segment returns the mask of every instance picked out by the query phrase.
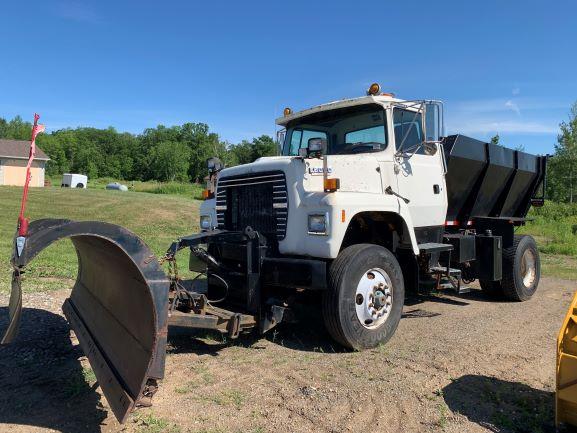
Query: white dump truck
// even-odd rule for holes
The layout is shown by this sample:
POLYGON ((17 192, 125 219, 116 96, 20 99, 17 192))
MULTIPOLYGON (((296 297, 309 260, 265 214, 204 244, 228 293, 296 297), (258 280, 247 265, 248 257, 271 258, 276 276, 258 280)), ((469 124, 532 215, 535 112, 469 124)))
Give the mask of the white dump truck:
POLYGON ((36 220, 15 238, 12 259, 13 272, 9 326, 3 333, 2 344, 16 339, 22 308, 22 277, 29 262, 45 248, 61 238, 71 238, 79 258, 79 275, 63 310, 91 364, 114 413, 122 423, 138 405, 148 405, 164 372, 168 329, 174 328, 197 328, 217 330, 233 338, 255 329, 263 333, 284 321, 293 321, 298 304, 311 303, 322 316, 332 338, 346 348, 367 349, 386 342, 396 332, 407 293, 446 288, 462 293, 475 278, 487 294, 514 301, 525 301, 535 294, 540 278, 539 252, 532 237, 515 235, 515 227, 524 224, 530 206, 543 204, 547 159, 460 135, 444 136, 442 103, 434 101, 405 101, 384 93, 374 83, 363 97, 329 103, 298 112, 286 109, 279 123, 280 156, 261 158, 253 163, 225 169, 215 157, 208 161, 209 183, 200 212, 200 233, 178 238, 159 261, 141 239, 122 227, 106 223, 55 219, 36 220), (182 250, 190 251, 190 268, 200 274, 189 282, 179 275, 175 255, 182 250), (169 263, 168 274, 160 265, 169 263))
MULTIPOLYGON (((393 334, 400 319, 406 290, 416 291, 428 281, 463 292, 462 281, 469 283, 477 278, 488 293, 519 301, 529 299, 537 289, 540 273, 539 252, 531 236, 514 236, 515 227, 524 223, 530 204, 541 204, 544 198, 535 196, 545 177, 546 159, 459 135, 443 137, 443 105, 437 101, 404 101, 381 91, 378 84, 373 84, 364 97, 333 102, 297 112, 287 108, 276 123, 284 129, 279 130, 280 156, 260 159, 250 164, 223 169, 212 160, 210 167, 216 175, 201 208, 200 225, 203 230, 243 230, 248 226, 266 238, 267 248, 261 271, 263 289, 277 297, 272 287, 318 290, 323 292, 322 310, 327 329, 335 340, 347 347, 362 349, 386 342, 393 334)), ((223 243, 212 248, 216 258, 233 268, 238 257, 234 246, 223 243)))

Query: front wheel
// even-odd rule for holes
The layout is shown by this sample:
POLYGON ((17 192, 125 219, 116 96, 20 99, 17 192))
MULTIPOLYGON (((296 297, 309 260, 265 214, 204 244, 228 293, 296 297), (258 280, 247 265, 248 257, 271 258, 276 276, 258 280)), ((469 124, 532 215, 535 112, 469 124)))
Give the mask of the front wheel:
POLYGON ((401 268, 395 256, 388 250, 380 246, 369 244, 358 244, 345 248, 332 263, 329 270, 329 286, 323 297, 323 316, 328 331, 335 340, 345 347, 360 350, 374 347, 388 341, 395 332, 401 317, 404 300, 404 286, 401 268))

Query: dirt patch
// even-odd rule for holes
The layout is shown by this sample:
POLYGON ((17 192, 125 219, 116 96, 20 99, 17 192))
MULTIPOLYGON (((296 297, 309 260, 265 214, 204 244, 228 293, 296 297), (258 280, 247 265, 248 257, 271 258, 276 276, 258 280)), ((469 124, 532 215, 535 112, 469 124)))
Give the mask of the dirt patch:
MULTIPOLYGON (((573 281, 545 278, 535 298, 525 303, 490 302, 478 289, 459 297, 449 295, 409 299, 404 310, 404 317, 396 334, 387 345, 366 352, 344 352, 332 343, 318 319, 311 326, 285 325, 265 337, 246 337, 228 344, 217 335, 171 336, 165 377, 150 409, 139 410, 123 427, 117 423, 94 380, 92 372, 61 314, 60 306, 67 295, 66 291, 25 294, 23 326, 17 343, 0 348, 0 431, 25 432, 235 432, 408 432, 554 431, 554 412, 553 403, 556 335, 577 284, 573 281)), ((0 326, 5 325, 6 307, 0 310, 0 326)), ((2 306, 7 304, 7 295, 0 295, 2 306)))

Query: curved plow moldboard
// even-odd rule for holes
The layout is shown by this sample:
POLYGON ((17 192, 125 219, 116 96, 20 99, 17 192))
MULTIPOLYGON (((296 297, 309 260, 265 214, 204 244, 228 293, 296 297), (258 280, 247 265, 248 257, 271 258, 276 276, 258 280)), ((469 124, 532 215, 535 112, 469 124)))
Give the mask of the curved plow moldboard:
POLYGON ((70 296, 63 305, 63 310, 83 349, 89 360, 105 396, 118 420, 123 423, 140 400, 149 398, 156 388, 156 380, 163 377, 166 346, 169 280, 161 268, 157 259, 143 241, 130 231, 115 225, 99 222, 78 222, 66 220, 45 219, 31 222, 22 253, 18 256, 15 248, 12 259, 14 269, 9 308, 9 324, 2 339, 2 345, 16 339, 22 308, 22 295, 21 278, 27 264, 44 249, 60 239, 70 238, 76 250, 78 259, 78 275, 70 296))

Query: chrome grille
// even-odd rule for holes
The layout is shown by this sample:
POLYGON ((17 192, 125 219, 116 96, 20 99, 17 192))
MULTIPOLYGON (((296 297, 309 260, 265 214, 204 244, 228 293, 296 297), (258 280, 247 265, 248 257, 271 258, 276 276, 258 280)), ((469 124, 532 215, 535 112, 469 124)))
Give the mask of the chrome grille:
POLYGON ((284 173, 279 171, 232 176, 219 178, 216 194, 216 209, 218 228, 229 230, 243 230, 248 226, 267 236, 276 236, 277 240, 285 239, 288 213, 288 199, 286 181, 284 173))

